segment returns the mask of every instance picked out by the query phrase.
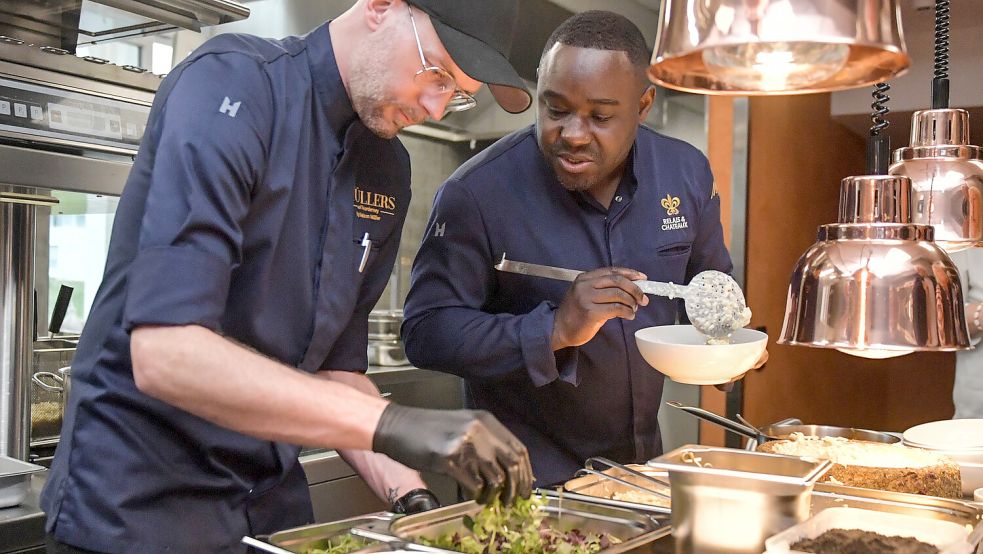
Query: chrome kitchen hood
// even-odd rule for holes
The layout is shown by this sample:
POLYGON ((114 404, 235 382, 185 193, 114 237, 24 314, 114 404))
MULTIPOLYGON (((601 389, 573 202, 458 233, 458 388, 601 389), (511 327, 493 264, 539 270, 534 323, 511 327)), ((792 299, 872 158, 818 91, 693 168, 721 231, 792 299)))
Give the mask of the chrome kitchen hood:
POLYGON ((247 19, 251 10, 240 3, 230 0, 89 0, 91 1, 145 17, 158 22, 199 32, 202 27, 227 23, 247 19))
POLYGON ((200 32, 204 27, 247 19, 250 9, 233 0, 1 0, 0 5, 0 35, 29 45, 52 48, 68 53, 75 53, 78 46, 102 43, 136 35, 148 35, 181 28, 200 32))

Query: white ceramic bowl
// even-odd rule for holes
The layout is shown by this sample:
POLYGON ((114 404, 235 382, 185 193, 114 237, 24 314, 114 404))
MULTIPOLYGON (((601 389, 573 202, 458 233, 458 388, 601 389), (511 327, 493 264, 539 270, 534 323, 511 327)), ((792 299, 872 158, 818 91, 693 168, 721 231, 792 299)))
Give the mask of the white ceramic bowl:
POLYGON ((744 328, 734 332, 731 338, 731 344, 717 345, 706 345, 706 336, 689 325, 667 325, 640 329, 635 333, 636 343, 643 358, 653 367, 674 381, 687 384, 708 385, 725 383, 751 369, 767 346, 767 335, 759 331, 744 328))
POLYGON ((983 462, 983 419, 950 419, 919 424, 903 432, 903 438, 906 445, 936 450, 944 450, 963 451, 981 449, 981 457, 979 462, 983 462))

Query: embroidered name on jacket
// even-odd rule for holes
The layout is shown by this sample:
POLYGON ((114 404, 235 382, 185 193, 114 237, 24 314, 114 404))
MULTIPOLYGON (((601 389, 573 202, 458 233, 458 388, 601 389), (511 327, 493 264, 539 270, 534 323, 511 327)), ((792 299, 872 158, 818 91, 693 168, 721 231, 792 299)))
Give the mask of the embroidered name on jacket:
POLYGON ((678 215, 680 212, 679 207, 681 203, 679 197, 674 197, 668 194, 661 201, 661 205, 666 211, 666 215, 670 217, 663 218, 661 228, 663 231, 684 229, 688 228, 688 223, 684 215, 678 215))
POLYGON ((376 221, 380 220, 382 214, 392 216, 396 207, 396 197, 362 189, 356 186, 354 190, 354 205, 357 217, 376 221))

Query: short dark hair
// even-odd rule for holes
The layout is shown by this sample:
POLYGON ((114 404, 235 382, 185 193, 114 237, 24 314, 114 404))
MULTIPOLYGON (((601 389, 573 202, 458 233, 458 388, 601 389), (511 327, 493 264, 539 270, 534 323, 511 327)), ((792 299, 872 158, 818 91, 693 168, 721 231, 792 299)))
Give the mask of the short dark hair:
POLYGON ((644 37, 638 27, 626 17, 608 11, 590 10, 576 14, 565 21, 551 33, 543 51, 543 57, 556 43, 583 48, 624 51, 633 65, 643 73, 648 68, 650 56, 644 37))

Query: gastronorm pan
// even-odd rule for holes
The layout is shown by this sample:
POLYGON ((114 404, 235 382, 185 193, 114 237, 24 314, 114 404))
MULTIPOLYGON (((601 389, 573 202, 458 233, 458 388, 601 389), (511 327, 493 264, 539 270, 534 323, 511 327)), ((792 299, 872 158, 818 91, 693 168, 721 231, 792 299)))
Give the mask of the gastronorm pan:
MULTIPOLYGON (((630 485, 634 484, 646 488, 653 487, 652 483, 615 468, 611 468, 602 472, 592 472, 567 481, 562 485, 567 498, 589 497, 589 501, 616 507, 666 514, 670 514, 669 501, 651 494, 653 503, 642 503, 630 498, 642 492, 637 488, 630 485)), ((639 472, 645 475, 668 481, 668 473, 664 470, 659 470, 638 464, 626 464, 626 468, 639 472)), ((661 493, 669 494, 669 486, 658 488, 661 493)))
MULTIPOLYGON (((383 531, 388 531, 389 524, 395 515, 387 512, 381 512, 327 523, 310 525, 276 532, 267 539, 269 543, 282 549, 295 553, 304 554, 313 549, 326 549, 332 539, 338 539, 350 534, 351 529, 355 527, 361 527, 383 531)), ((367 541, 367 546, 355 551, 360 554, 378 552, 388 552, 392 550, 387 544, 367 541)))
MULTIPOLYGON (((606 533, 623 541, 600 551, 604 553, 626 552, 670 534, 669 519, 666 515, 648 514, 586 501, 571 499, 549 491, 541 491, 547 495, 545 509, 547 515, 544 521, 552 527, 564 531, 578 529, 584 533, 606 533)), ((464 522, 465 516, 474 517, 482 508, 477 503, 470 501, 400 518, 392 521, 390 528, 391 534, 406 541, 413 542, 421 538, 433 539, 442 535, 455 533, 470 534, 464 522)))
POLYGON ((810 493, 816 483, 832 466, 831 461, 812 458, 786 456, 726 448, 695 445, 685 445, 646 463, 651 467, 668 470, 671 484, 673 534, 678 553, 721 554, 761 554, 765 540, 776 533, 806 519, 810 508, 810 493))
MULTIPOLYGON (((814 515, 827 508, 834 507, 850 507, 916 516, 958 523, 972 529, 978 528, 983 536, 983 503, 979 503, 874 489, 868 489, 825 483, 815 483, 810 499, 810 514, 814 515)), ((664 512, 664 508, 639 504, 625 503, 609 499, 612 494, 631 491, 628 486, 593 475, 587 475, 566 481, 564 489, 575 494, 594 497, 593 501, 637 509, 664 512)), ((657 470, 638 465, 628 465, 634 469, 649 473, 657 470)))
POLYGON ((812 493, 811 504, 811 511, 813 515, 828 507, 850 507, 924 517, 958 523, 969 528, 978 528, 983 534, 983 505, 961 500, 943 498, 923 495, 854 487, 825 483, 817 483, 812 493))

